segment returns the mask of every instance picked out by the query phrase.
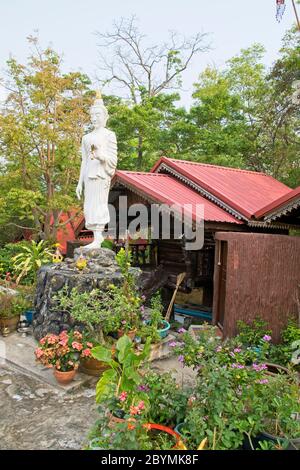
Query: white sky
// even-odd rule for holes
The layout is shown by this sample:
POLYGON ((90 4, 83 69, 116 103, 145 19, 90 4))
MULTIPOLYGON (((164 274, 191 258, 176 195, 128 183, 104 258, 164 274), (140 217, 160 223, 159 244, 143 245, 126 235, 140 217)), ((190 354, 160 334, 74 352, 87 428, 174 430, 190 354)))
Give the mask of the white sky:
POLYGON ((286 0, 287 6, 282 22, 278 24, 275 18, 275 0, 105 0, 0 0, 0 68, 3 69, 10 54, 14 55, 20 62, 24 62, 29 54, 29 47, 25 39, 38 28, 42 46, 52 45, 57 51, 64 54, 64 65, 67 70, 82 70, 94 79, 97 61, 97 41, 94 32, 109 30, 113 21, 134 14, 139 18, 141 30, 149 36, 149 40, 158 43, 163 42, 167 37, 168 30, 176 30, 180 33, 190 35, 200 31, 211 33, 212 51, 198 56, 184 76, 183 104, 189 104, 192 87, 199 74, 208 64, 222 67, 227 59, 238 53, 241 48, 247 47, 255 42, 260 42, 267 48, 265 62, 269 67, 276 58, 281 40, 286 30, 294 24, 295 20, 291 0, 286 0))

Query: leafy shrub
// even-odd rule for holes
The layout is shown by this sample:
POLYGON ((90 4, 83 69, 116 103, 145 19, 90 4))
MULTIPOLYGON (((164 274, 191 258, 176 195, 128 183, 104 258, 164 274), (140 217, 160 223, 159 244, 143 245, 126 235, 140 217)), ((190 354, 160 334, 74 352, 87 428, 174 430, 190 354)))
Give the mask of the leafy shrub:
POLYGON ((251 322, 247 323, 238 319, 237 323, 238 331, 237 339, 242 345, 254 347, 258 346, 263 336, 271 334, 271 330, 267 328, 267 322, 260 318, 261 317, 257 317, 251 322))
POLYGON ((38 269, 43 265, 51 262, 53 253, 49 244, 42 240, 40 242, 36 242, 33 240, 29 243, 22 243, 21 248, 19 253, 13 257, 13 262, 14 270, 17 275, 16 283, 18 284, 21 280, 31 283, 35 282, 38 269))
POLYGON ((5 279, 8 272, 9 274, 10 272, 10 277, 14 277, 15 271, 13 259, 21 250, 22 252, 23 243, 10 243, 3 246, 5 247, 0 248, 0 279, 5 279))
POLYGON ((159 424, 163 424, 172 427, 183 421, 185 415, 188 399, 190 392, 188 389, 182 389, 177 383, 170 373, 163 373, 159 374, 153 371, 148 373, 145 379, 145 384, 148 395, 150 407, 149 406, 148 417, 149 422, 153 422, 159 424))

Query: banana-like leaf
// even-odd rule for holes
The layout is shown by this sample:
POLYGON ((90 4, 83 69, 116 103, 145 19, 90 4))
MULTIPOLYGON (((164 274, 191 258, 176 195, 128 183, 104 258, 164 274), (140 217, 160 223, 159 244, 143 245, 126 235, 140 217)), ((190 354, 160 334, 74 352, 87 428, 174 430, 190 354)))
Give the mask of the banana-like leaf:
POLYGON ((96 386, 96 403, 100 403, 115 392, 117 384, 117 379, 118 375, 116 371, 114 369, 110 369, 105 371, 104 371, 96 386))

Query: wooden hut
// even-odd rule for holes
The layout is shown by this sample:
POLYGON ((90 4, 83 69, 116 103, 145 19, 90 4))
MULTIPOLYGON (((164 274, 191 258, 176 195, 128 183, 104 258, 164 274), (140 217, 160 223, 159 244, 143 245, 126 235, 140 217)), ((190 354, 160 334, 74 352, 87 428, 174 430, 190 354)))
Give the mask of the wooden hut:
MULTIPOLYGON (((173 238, 145 239, 132 243, 136 261, 145 270, 164 273, 164 284, 167 289, 174 288, 178 273, 187 272, 181 288, 181 295, 192 296, 195 304, 195 295, 199 294, 198 302, 203 310, 212 311, 212 322, 222 328, 225 336, 233 336, 236 332, 236 322, 239 318, 250 322, 256 315, 266 319, 273 331, 274 339, 278 340, 282 326, 286 324, 288 317, 299 314, 298 291, 300 283, 300 237, 291 236, 291 230, 300 229, 300 187, 294 190, 266 174, 251 171, 166 158, 162 156, 150 172, 117 171, 112 181, 110 196, 110 201, 116 208, 118 213, 119 196, 127 196, 128 205, 142 203, 149 207, 154 204, 163 204, 167 206, 191 204, 192 219, 196 222, 196 215, 192 210, 198 203, 204 206, 204 246, 198 250, 186 250, 186 240, 173 238)), ((117 216, 117 224, 120 231, 120 221, 117 216)), ((151 229, 151 222, 149 218, 149 234, 151 229)), ((81 230, 85 227, 82 221, 81 230)))

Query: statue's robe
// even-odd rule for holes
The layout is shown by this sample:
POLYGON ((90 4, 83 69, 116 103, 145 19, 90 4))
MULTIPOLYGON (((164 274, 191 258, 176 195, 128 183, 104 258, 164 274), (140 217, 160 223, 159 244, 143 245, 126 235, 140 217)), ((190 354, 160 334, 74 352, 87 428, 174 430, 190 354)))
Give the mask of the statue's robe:
POLYGON ((85 224, 87 228, 91 230, 102 229, 109 221, 108 198, 111 179, 115 171, 117 163, 117 145, 115 133, 105 128, 101 128, 96 132, 92 132, 84 136, 82 140, 82 179, 84 183, 84 208, 85 224))

